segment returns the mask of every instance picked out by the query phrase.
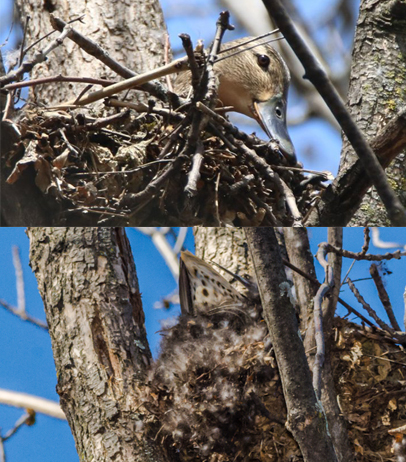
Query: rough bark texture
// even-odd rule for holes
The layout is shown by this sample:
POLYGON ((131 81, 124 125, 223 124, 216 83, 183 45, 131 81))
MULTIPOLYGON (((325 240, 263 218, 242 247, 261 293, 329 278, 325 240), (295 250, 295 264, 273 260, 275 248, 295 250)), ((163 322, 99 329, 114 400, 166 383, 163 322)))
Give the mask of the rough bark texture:
POLYGON ((338 461, 328 430, 328 426, 315 394, 302 340, 299 335, 297 322, 293 306, 289 298, 288 286, 276 237, 273 229, 247 228, 246 235, 256 273, 265 319, 267 323, 281 378, 288 414, 287 425, 300 447, 305 461, 319 462, 338 461))
MULTIPOLYGON (((322 373, 322 391, 321 400, 329 426, 329 431, 336 450, 337 456, 339 462, 350 462, 354 459, 348 436, 348 429, 337 401, 337 392, 335 386, 331 361, 332 349, 334 342, 333 320, 336 310, 337 302, 341 286, 341 279, 342 257, 331 252, 328 256, 329 264, 333 270, 334 278, 334 286, 324 301, 322 306, 323 312, 323 326, 326 345, 326 353, 322 373)), ((342 228, 328 228, 328 242, 332 245, 338 248, 342 248, 343 240, 343 232, 342 228)))
MULTIPOLYGON (((249 254, 244 232, 242 228, 222 228, 196 227, 194 230, 195 237, 196 255, 208 262, 212 260, 229 270, 241 276, 247 274, 254 275, 252 261, 249 254)), ((230 280, 230 276, 226 274, 220 269, 216 268, 228 280, 230 280)), ((235 286, 238 290, 244 287, 237 282, 235 286)))
MULTIPOLYGON (((118 2, 103 2, 92 0, 70 2, 65 0, 53 0, 47 1, 33 0, 27 1, 15 0, 20 10, 22 22, 29 14, 31 18, 27 37, 29 45, 52 30, 48 13, 52 13, 65 21, 84 15, 83 22, 74 22, 74 28, 98 43, 117 61, 138 73, 148 70, 163 64, 166 29, 161 8, 158 0, 141 0, 118 2)), ((31 77, 36 78, 46 75, 57 75, 84 76, 98 78, 117 79, 117 75, 80 49, 70 39, 65 39, 64 44, 54 51, 46 62, 34 68, 31 77)), ((55 104, 72 98, 72 88, 68 85, 55 84, 35 87, 34 94, 39 103, 55 104)))
MULTIPOLYGON (((373 139, 378 132, 393 116, 399 112, 406 98, 406 8, 405 3, 397 0, 363 0, 361 4, 355 37, 348 100, 348 106, 356 122, 369 139, 373 139)), ((385 211, 373 188, 366 195, 361 206, 351 222, 351 226, 362 226, 366 223, 377 226, 388 226, 389 224, 385 211)), ((399 195, 402 202, 406 205, 406 164, 404 151, 386 171, 391 185, 399 195)), ((355 155, 346 140, 344 142, 341 157, 340 173, 354 163, 355 155)))
MULTIPOLYGON (((316 279, 316 275, 313 258, 311 253, 307 230, 303 228, 284 228, 284 233, 285 243, 290 263, 301 269, 308 275, 316 279)), ((305 332, 310 321, 313 312, 312 305, 313 298, 317 291, 317 289, 313 283, 304 277, 292 270, 292 275, 294 283, 296 296, 299 307, 299 315, 301 332, 305 332)))
POLYGON ((81 461, 164 461, 159 448, 152 442, 143 437, 142 428, 145 422, 145 409, 141 406, 140 397, 151 355, 147 341, 139 287, 131 250, 123 228, 31 228, 27 231, 30 238, 30 264, 37 278, 40 293, 43 299, 51 338, 58 380, 57 390, 60 396, 62 408, 67 416, 81 461))

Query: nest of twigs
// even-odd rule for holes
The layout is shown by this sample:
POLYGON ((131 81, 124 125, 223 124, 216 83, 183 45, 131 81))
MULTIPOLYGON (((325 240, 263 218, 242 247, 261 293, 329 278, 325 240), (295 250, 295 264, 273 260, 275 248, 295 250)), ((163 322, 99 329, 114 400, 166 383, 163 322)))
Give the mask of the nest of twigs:
MULTIPOLYGON (((147 405, 154 417, 145 427, 145 432, 155 432, 152 436, 164 444, 173 461, 236 461, 289 462, 302 460, 298 446, 285 427, 286 411, 277 366, 263 321, 240 332, 226 327, 220 328, 203 319, 181 321, 179 325, 167 331, 164 336, 161 356, 155 367, 147 393, 147 405)), ((393 461, 392 439, 387 430, 397 426, 406 419, 404 384, 406 370, 405 351, 380 333, 365 329, 342 319, 336 319, 333 364, 335 382, 343 415, 347 422, 350 441, 356 460, 360 462, 393 461)))
POLYGON ((152 109, 141 114, 131 110, 121 110, 105 118, 92 118, 85 116, 83 110, 65 111, 26 111, 16 125, 22 134, 2 161, 8 181, 3 186, 3 196, 13 197, 10 185, 22 188, 34 182, 53 220, 48 224, 71 225, 79 224, 118 225, 194 225, 291 226, 295 219, 287 202, 287 191, 291 191, 299 211, 304 215, 322 186, 312 185, 301 171, 291 171, 270 145, 235 130, 231 136, 230 128, 209 124, 201 137, 202 144, 199 156, 195 145, 189 151, 186 146, 190 127, 185 115, 168 110, 152 109))

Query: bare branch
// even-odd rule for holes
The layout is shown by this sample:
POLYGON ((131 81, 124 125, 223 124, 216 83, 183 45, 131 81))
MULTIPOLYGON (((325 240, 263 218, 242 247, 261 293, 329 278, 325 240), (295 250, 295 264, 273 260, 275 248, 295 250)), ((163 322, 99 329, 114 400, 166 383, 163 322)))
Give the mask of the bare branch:
POLYGON ((354 259, 359 261, 363 260, 372 261, 379 261, 395 259, 399 259, 403 256, 406 256, 406 251, 402 251, 398 250, 392 253, 387 253, 379 255, 380 254, 364 254, 361 252, 357 253, 349 251, 344 249, 340 249, 330 245, 328 245, 328 252, 334 252, 346 258, 354 259))
POLYGON ((17 69, 14 71, 9 73, 3 77, 0 77, 0 84, 4 85, 20 78, 26 73, 30 72, 34 66, 45 61, 48 54, 57 47, 61 45, 64 39, 68 36, 71 26, 66 25, 61 34, 53 41, 43 50, 36 53, 32 59, 25 62, 17 69))
POLYGON ((3 389, 0 389, 0 403, 12 406, 31 409, 38 413, 40 413, 63 420, 66 420, 65 415, 57 402, 24 393, 17 392, 3 389))
POLYGON ((397 331, 402 331, 397 321, 392 308, 388 294, 385 288, 381 277, 379 273, 378 268, 376 264, 372 264, 370 268, 370 273, 378 291, 379 297, 386 312, 390 321, 392 327, 397 331))
POLYGON ((406 246, 399 243, 394 242, 390 242, 384 241, 380 239, 380 229, 377 227, 373 227, 371 228, 372 234, 372 241, 375 247, 380 248, 406 248, 406 246))
POLYGON ((21 416, 10 430, 2 437, 3 442, 7 440, 13 436, 19 429, 25 425, 33 425, 35 422, 35 411, 32 409, 27 409, 25 413, 21 416))
POLYGON ((319 411, 321 404, 317 399, 312 385, 310 373, 302 341, 298 334, 298 327, 294 310, 289 297, 289 286, 287 282, 276 236, 273 228, 246 228, 245 233, 256 273, 265 319, 267 323, 280 374, 288 412, 287 426, 293 434, 301 449, 305 462, 311 462, 337 461, 337 457, 328 432, 324 413, 319 411))
POLYGON ((379 317, 373 309, 364 299, 351 280, 348 277, 347 281, 350 288, 357 300, 363 307, 368 313, 371 318, 373 318, 378 325, 393 338, 402 343, 406 343, 406 335, 395 331, 395 330, 384 322, 379 317))
POLYGON ((316 352, 313 369, 313 386, 315 390, 317 398, 321 399, 321 378, 322 368, 325 357, 325 343, 323 327, 323 323, 322 302, 324 297, 333 285, 333 272, 326 258, 327 254, 327 243, 320 243, 316 258, 324 269, 325 273, 325 282, 321 284, 314 298, 314 317, 315 337, 317 350, 316 352))

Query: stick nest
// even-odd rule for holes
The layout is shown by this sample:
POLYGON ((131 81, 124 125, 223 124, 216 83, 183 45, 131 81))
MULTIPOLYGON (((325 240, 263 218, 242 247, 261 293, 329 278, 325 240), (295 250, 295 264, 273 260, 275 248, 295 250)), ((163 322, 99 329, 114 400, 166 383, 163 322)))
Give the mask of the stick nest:
MULTIPOLYGON (((300 451, 289 431, 285 428, 286 410, 277 366, 264 322, 251 326, 240 332, 233 328, 217 326, 202 318, 181 320, 177 326, 165 332, 162 344, 162 352, 152 373, 146 399, 153 418, 145 427, 145 432, 155 432, 152 436, 165 445, 172 460, 181 461, 223 462, 227 461, 284 462, 302 461, 300 451)), ((406 419, 406 398, 404 392, 406 365, 404 350, 379 332, 363 328, 338 317, 335 322, 335 337, 332 355, 335 384, 342 413, 347 423, 349 439, 357 462, 393 461, 393 438, 387 433, 390 428, 401 425, 406 419)))
POLYGON ((22 134, 6 157, 4 166, 10 184, 17 184, 21 189, 34 182, 42 193, 45 205, 51 211, 49 224, 70 225, 204 225, 209 226, 228 225, 239 226, 281 225, 290 226, 293 222, 292 214, 286 204, 286 192, 281 185, 281 178, 293 193, 299 210, 304 215, 320 191, 321 185, 303 184, 307 180, 303 173, 271 168, 284 163, 269 145, 252 137, 247 142, 247 135, 237 132, 232 137, 268 164, 268 173, 264 172, 263 166, 246 156, 238 146, 229 142, 227 129, 209 124, 201 138, 203 160, 193 186, 190 182, 190 173, 196 151, 184 152, 190 128, 183 114, 154 112, 140 114, 127 110, 99 119, 85 116, 84 111, 32 112, 26 110, 16 125, 22 134), (174 129, 183 121, 183 129, 174 134, 174 129), (258 143, 253 147, 252 139, 258 143))

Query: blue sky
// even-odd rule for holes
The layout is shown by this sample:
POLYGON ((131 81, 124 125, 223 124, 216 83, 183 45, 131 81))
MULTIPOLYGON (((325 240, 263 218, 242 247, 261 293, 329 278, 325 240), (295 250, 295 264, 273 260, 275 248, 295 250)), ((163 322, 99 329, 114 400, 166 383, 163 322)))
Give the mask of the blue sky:
MULTIPOLYGON (((47 334, 38 328, 21 321, 0 307, 0 387, 27 393, 54 400, 59 400, 55 390, 56 378, 50 340, 47 334)), ((127 233, 133 250, 146 317, 146 325, 152 350, 156 356, 159 336, 156 332, 160 329, 159 320, 164 317, 177 315, 179 307, 174 307, 165 312, 153 308, 155 302, 177 288, 173 277, 148 237, 132 229, 128 229, 127 233)), ((31 427, 24 427, 6 444, 7 462, 19 462, 27 460, 34 462, 73 462, 78 460, 72 436, 67 423, 38 414, 36 424, 31 427)), ((0 233, 0 297, 9 303, 16 304, 16 295, 14 269, 12 262, 12 245, 20 247, 26 288, 27 308, 31 315, 45 320, 42 302, 38 293, 35 278, 28 265, 29 243, 23 228, 1 228, 0 233)), ((403 329, 403 294, 406 283, 406 259, 390 261, 387 266, 393 274, 385 277, 386 286, 399 322, 403 329)), ((363 242, 363 233, 361 228, 349 228, 344 230, 344 247, 349 250, 359 251, 363 242)), ((3 434, 12 426, 22 413, 19 409, 0 405, 0 424, 3 434)), ((356 282, 358 288, 372 306, 384 317, 374 286, 370 280, 356 282)), ((381 230, 381 238, 387 241, 394 241, 406 244, 406 228, 387 228, 381 230)), ((317 250, 317 244, 326 240, 327 230, 323 228, 310 228, 309 232, 313 255, 317 250)), ((369 262, 357 262, 351 274, 353 279, 369 277, 369 262)), ((345 286, 341 296, 356 309, 363 311, 345 286)), ((193 236, 190 229, 187 240, 187 247, 193 251, 193 236)), ((319 281, 323 276, 321 268, 317 265, 319 281)), ((371 246, 370 252, 385 253, 371 246)), ((344 259, 344 269, 352 262, 344 259)), ((339 312, 344 315, 346 312, 340 308, 339 312)))

